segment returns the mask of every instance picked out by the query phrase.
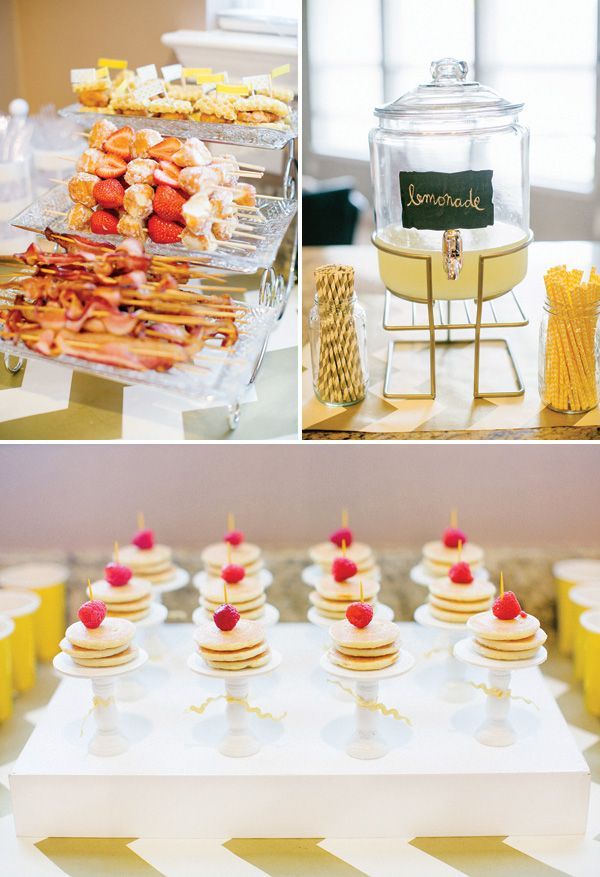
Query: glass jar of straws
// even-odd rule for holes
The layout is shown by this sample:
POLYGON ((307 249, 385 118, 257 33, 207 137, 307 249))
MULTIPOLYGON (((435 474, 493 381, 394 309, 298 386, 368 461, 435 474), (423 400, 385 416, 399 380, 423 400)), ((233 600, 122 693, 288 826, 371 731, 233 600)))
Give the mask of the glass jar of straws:
POLYGON ((362 306, 358 303, 354 288, 354 270, 351 266, 327 265, 315 270, 316 295, 309 317, 309 327, 314 393, 320 401, 328 405, 345 406, 356 404, 365 398, 369 379, 367 359, 366 332, 366 315, 362 306))
POLYGON ((547 296, 540 331, 539 366, 539 391, 542 400, 547 407, 560 413, 581 414, 592 409, 598 405, 600 343, 600 277, 592 267, 589 282, 582 282, 583 272, 578 270, 568 271, 564 265, 548 270, 544 278, 547 296))

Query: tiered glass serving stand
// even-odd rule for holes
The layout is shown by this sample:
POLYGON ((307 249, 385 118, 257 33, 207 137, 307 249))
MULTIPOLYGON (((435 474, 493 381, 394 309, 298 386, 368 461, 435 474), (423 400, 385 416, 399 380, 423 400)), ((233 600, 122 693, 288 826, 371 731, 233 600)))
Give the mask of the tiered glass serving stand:
MULTIPOLYGON (((262 271, 259 286, 258 306, 251 306, 238 301, 238 313, 243 322, 238 340, 232 348, 221 348, 218 341, 206 344, 189 368, 185 364, 164 372, 128 370, 63 355, 51 359, 77 370, 123 383, 152 386, 190 398, 199 408, 226 405, 230 430, 234 430, 239 424, 242 398, 246 390, 256 379, 263 361, 271 331, 284 312, 294 283, 298 236, 296 223, 290 246, 281 246, 296 213, 297 173, 296 140, 297 132, 297 113, 292 113, 292 126, 284 129, 235 124, 227 125, 136 116, 114 115, 85 111, 75 104, 60 111, 60 115, 75 119, 89 127, 99 119, 105 118, 135 128, 154 127, 166 136, 197 137, 204 141, 240 147, 286 150, 280 196, 257 196, 256 203, 260 213, 243 220, 259 238, 232 240, 240 245, 236 250, 220 246, 212 253, 191 251, 181 245, 164 246, 146 242, 148 253, 192 258, 197 262, 202 258, 202 268, 247 275, 262 271)), ((69 232, 65 216, 71 205, 66 186, 59 185, 50 190, 14 218, 13 224, 43 233, 47 226, 58 232, 69 232)), ((18 373, 27 357, 49 361, 48 357, 31 350, 24 344, 0 340, 0 347, 8 372, 18 373)), ((89 238, 114 243, 118 240, 114 235, 105 237, 86 233, 89 238)))

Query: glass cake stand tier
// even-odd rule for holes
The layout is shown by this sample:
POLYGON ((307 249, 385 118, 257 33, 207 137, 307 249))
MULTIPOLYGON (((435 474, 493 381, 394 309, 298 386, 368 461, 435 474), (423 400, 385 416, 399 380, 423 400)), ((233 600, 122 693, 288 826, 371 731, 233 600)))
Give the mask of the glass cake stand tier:
POLYGON ((107 119, 117 124, 129 125, 134 129, 153 127, 166 135, 189 137, 196 137, 204 141, 235 146, 260 148, 276 150, 284 148, 292 140, 297 138, 297 110, 292 111, 290 118, 290 127, 275 128, 264 125, 258 126, 237 123, 229 124, 208 123, 190 120, 173 120, 150 116, 137 116, 103 112, 94 108, 83 108, 78 102, 59 110, 59 115, 76 120, 90 127, 97 119, 107 119))
MULTIPOLYGON (((256 364, 277 318, 278 307, 268 305, 250 306, 238 301, 237 316, 245 322, 239 329, 239 338, 231 348, 220 347, 218 341, 210 339, 192 361, 175 365, 167 372, 132 370, 89 361, 66 355, 51 357, 32 350, 22 342, 15 343, 0 338, 0 353, 8 356, 59 363, 80 371, 129 385, 142 385, 157 388, 193 399, 200 409, 215 404, 235 405, 254 376, 256 364)), ((5 326, 0 319, 0 334, 5 326)))
MULTIPOLYGON (((232 236, 232 242, 245 247, 236 249, 221 245, 211 253, 191 250, 180 244, 163 245, 155 244, 148 237, 143 245, 148 253, 185 258, 192 257, 196 260, 201 259, 206 266, 238 273, 250 274, 272 265, 288 227, 296 211, 296 201, 275 197, 269 199, 257 195, 256 202, 261 214, 245 213, 241 224, 252 228, 252 234, 260 235, 260 239, 232 236)), ((73 233, 67 223, 67 214, 73 205, 66 186, 56 185, 11 220, 12 224, 33 229, 42 234, 48 225, 53 231, 73 233)), ((91 239, 115 244, 122 240, 122 235, 96 235, 86 230, 85 235, 91 239)))

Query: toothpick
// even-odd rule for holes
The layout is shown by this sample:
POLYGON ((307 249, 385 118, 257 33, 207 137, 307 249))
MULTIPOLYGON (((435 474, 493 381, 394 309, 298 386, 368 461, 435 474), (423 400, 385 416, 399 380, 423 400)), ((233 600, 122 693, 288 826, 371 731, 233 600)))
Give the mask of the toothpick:
POLYGON ((347 508, 343 507, 342 510, 341 514, 342 528, 347 528, 348 526, 348 522, 349 518, 347 508))
POLYGON ((119 561, 119 546, 117 541, 115 541, 114 546, 114 559, 117 564, 119 561))
POLYGON ((500 575, 500 597, 502 598, 504 595, 504 587, 503 572, 501 572, 500 575))
POLYGON ((145 527, 145 523, 144 516, 143 512, 139 511, 137 514, 137 520, 138 530, 143 530, 145 527))
POLYGON ((227 562, 229 566, 231 563, 231 543, 227 541, 227 562))
POLYGON ((459 540, 458 543, 458 560, 459 564, 461 562, 462 550, 462 540, 459 540))
POLYGON ((225 581, 223 581, 223 583, 224 603, 226 604, 229 602, 228 599, 227 586, 225 581))
POLYGON ((360 589, 360 602, 364 602, 364 599, 363 584, 361 579, 359 583, 360 589))
POLYGON ((88 577, 87 582, 87 590, 91 601, 93 601, 94 600, 92 588, 91 583, 91 581, 88 577))
POLYGON ((452 508, 450 514, 450 526, 455 529, 456 529, 458 525, 457 508, 452 508))
POLYGON ((344 539, 342 539, 342 556, 345 557, 347 548, 346 545, 346 540, 344 539))
POLYGON ((228 512, 227 520, 228 532, 233 532, 235 529, 235 518, 233 513, 232 512, 228 512))

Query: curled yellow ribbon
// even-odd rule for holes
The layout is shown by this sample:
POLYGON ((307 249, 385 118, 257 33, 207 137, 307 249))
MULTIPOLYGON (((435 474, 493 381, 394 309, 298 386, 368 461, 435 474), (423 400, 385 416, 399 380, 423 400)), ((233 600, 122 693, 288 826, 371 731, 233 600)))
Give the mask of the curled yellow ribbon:
POLYGON ((262 711, 259 707, 250 705, 247 699, 234 697, 229 695, 221 695, 208 698, 198 706, 190 705, 189 710, 198 714, 203 714, 206 708, 212 703, 220 700, 224 700, 228 703, 236 703, 242 705, 248 712, 256 715, 261 719, 270 719, 274 721, 280 721, 287 715, 285 712, 278 716, 276 716, 271 713, 262 711))
POLYGON ((522 701, 529 705, 533 705, 537 710, 539 707, 535 702, 523 696, 515 695, 508 689, 502 689, 495 687, 490 687, 482 683, 475 683, 471 681, 467 683, 476 689, 480 689, 487 695, 500 699, 508 698, 522 701))
POLYGON ((429 658, 435 654, 440 653, 447 653, 452 656, 453 650, 452 646, 443 646, 439 647, 433 648, 424 653, 424 658, 429 658))
POLYGON ((396 720, 400 720, 411 726, 412 724, 409 718, 400 714, 395 708, 391 708, 380 702, 373 701, 369 701, 356 693, 351 689, 343 685, 338 680, 328 679, 329 683, 337 685, 340 689, 351 696, 360 707, 368 710, 381 712, 382 715, 392 717, 396 720))
POLYGON ((95 694, 92 701, 92 706, 85 715, 81 723, 80 736, 83 736, 85 725, 90 716, 97 707, 107 707, 116 701, 112 695, 108 698, 103 698, 95 694))

